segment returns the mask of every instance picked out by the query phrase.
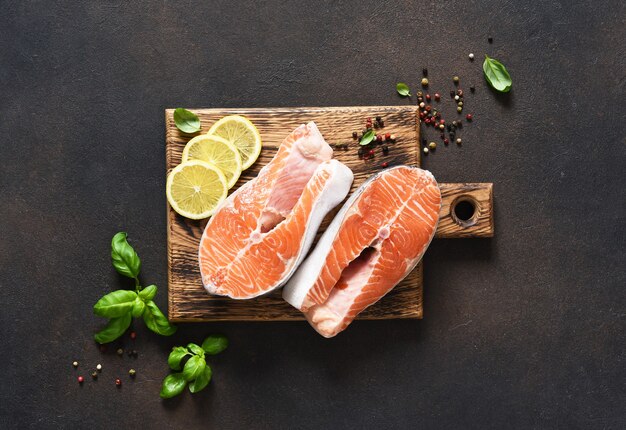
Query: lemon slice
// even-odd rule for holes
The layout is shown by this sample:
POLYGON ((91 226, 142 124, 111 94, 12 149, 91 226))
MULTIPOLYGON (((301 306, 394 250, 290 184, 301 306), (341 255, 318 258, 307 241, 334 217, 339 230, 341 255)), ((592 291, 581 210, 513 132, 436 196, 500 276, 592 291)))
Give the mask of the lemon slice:
POLYGON ((203 219, 212 215, 220 203, 224 201, 227 195, 227 182, 223 173, 216 167, 204 161, 192 160, 180 164, 171 171, 167 178, 166 187, 166 193, 168 201, 174 210, 182 216, 192 219, 203 219))
POLYGON ((236 147, 226 140, 218 136, 212 135, 201 135, 195 137, 188 142, 185 147, 182 154, 182 161, 197 160, 205 161, 219 168, 225 176, 227 183, 229 189, 236 183, 242 171, 242 162, 240 154, 236 147))
POLYGON ((257 159, 260 153, 262 147, 260 134, 252 122, 243 116, 235 115, 231 115, 222 118, 211 127, 208 133, 210 135, 215 135, 223 138, 230 142, 239 150, 242 160, 242 167, 244 170, 250 167, 257 159))

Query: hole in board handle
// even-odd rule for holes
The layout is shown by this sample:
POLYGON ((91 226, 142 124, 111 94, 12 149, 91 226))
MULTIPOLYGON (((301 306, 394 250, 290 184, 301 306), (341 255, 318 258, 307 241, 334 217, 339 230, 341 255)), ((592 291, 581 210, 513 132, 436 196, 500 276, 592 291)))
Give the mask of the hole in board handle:
POLYGON ((480 208, 478 202, 473 198, 469 196, 461 196, 456 199, 453 202, 450 209, 450 214, 455 223, 463 228, 467 228, 475 225, 480 214, 480 208))

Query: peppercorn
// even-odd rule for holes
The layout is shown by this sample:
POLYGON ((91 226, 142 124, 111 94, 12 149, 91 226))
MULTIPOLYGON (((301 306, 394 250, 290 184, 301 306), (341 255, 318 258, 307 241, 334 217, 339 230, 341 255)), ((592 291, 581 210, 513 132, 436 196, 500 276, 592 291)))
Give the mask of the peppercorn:
POLYGON ((91 373, 91 375, 93 379, 97 379, 98 378, 98 374, 97 371, 95 371, 91 373))
POLYGON ((383 162, 382 164, 381 162, 381 167, 385 168, 388 167, 388 163, 387 162, 383 162))
POLYGON ((423 102, 422 101, 419 105, 420 108, 424 108, 425 107, 425 103, 423 102))
POLYGON ((432 107, 430 105, 426 105, 425 108, 426 111, 429 112, 431 111, 432 107))
POLYGON ((470 61, 473 61, 474 59, 474 55, 473 53, 469 53, 469 57, 470 61))
POLYGON ((454 140, 456 139, 456 135, 455 132, 450 132, 449 134, 450 140, 454 140))
POLYGON ((135 377, 136 373, 135 369, 130 369, 129 372, 130 377, 133 378, 135 377))
POLYGON ((379 123, 380 127, 383 128, 385 127, 384 120, 380 120, 379 123))
POLYGON ((396 136, 393 134, 390 135, 390 140, 393 142, 397 141, 396 140, 396 136))
POLYGON ((430 150, 435 150, 437 146, 436 142, 432 141, 433 142, 430 142, 428 147, 429 147, 430 150))
POLYGON ((454 98, 455 96, 455 91, 453 90, 451 90, 450 93, 451 98, 454 98))
POLYGON ((461 145, 462 144, 462 140, 460 137, 456 139, 456 141, 457 145, 461 145))
POLYGON ((462 89, 458 89, 456 93, 459 97, 463 97, 463 93, 464 94, 462 89))
POLYGON ((419 115, 421 119, 424 119, 425 115, 425 114, 424 112, 420 112, 419 115))
POLYGON ((421 83, 422 86, 428 86, 429 82, 427 78, 422 78, 421 83))
POLYGON ((458 124, 457 125, 460 130, 463 126, 463 122, 462 121, 458 121, 458 124))
POLYGON ((375 155, 375 152, 372 148, 369 152, 370 157, 371 156, 375 155))
POLYGON ((457 95, 454 96, 455 101, 459 101, 460 97, 457 95))
POLYGON ((359 148, 358 153, 358 158, 361 159, 363 158, 364 152, 363 148, 359 148))
POLYGON ((389 150, 388 146, 383 146, 382 149, 384 155, 388 155, 389 151, 389 150))
POLYGON ((77 379, 79 384, 82 384, 84 381, 84 377, 82 376, 78 376, 78 378, 77 379))
POLYGON ((492 37, 488 37, 488 43, 491 43, 489 44, 493 43, 493 38, 492 37))
POLYGON ((423 92, 421 91, 417 91, 417 97, 423 97, 423 92))
POLYGON ((447 125, 447 130, 450 131, 452 130, 452 125, 450 124, 447 125))
POLYGON ((99 372, 100 370, 101 372, 102 366, 101 364, 97 364, 96 368, 99 372))
POLYGON ((77 361, 74 361, 72 364, 74 368, 77 368, 79 364, 77 361))
POLYGON ((463 102, 461 101, 459 101, 457 105, 461 107, 463 106, 463 102))
POLYGON ((449 144, 449 139, 445 138, 444 139, 444 144, 447 145, 449 144))
POLYGON ((467 114, 466 116, 466 120, 468 121, 472 121, 473 117, 473 115, 471 114, 467 114))
POLYGON ((116 377, 115 384, 117 387, 121 387, 122 383, 121 379, 117 378, 116 377))
POLYGON ((378 133, 375 137, 375 138, 377 142, 381 142, 382 140, 382 136, 379 134, 378 133))
POLYGON ((124 352, 125 351, 121 348, 118 348, 116 352, 118 356, 122 356, 124 352))
POLYGON ((460 113, 461 113, 463 109, 460 105, 458 108, 457 106, 457 112, 460 113))
POLYGON ((422 71, 423 75, 423 76, 427 76, 428 74, 428 70, 425 68, 424 67, 422 71))
POLYGON ((441 130, 444 130, 445 128, 444 124, 440 124, 439 127, 441 130))
POLYGON ((391 134, 389 133, 385 133, 384 138, 386 141, 390 140, 391 136, 391 134))
POLYGON ((428 147, 424 147, 423 150, 424 154, 428 154, 429 150, 428 147))
POLYGON ((470 86, 470 90, 473 94, 475 91, 475 87, 474 86, 470 86))
POLYGON ((426 118, 424 121, 426 125, 427 123, 427 126, 430 122, 430 118, 426 118))
POLYGON ((356 139, 358 138, 358 134, 357 132, 353 132, 352 135, 353 139, 357 140, 356 139))
POLYGON ((440 99, 440 95, 439 93, 435 93, 435 94, 434 96, 436 101, 439 101, 440 99))
POLYGON ((440 124, 445 124, 445 120, 443 119, 441 119, 440 122, 440 124))
POLYGON ((426 94, 426 100, 429 101, 431 100, 431 98, 430 94, 426 94))
POLYGON ((374 123, 374 128, 377 129, 381 126, 379 124, 376 120, 374 123))
POLYGON ((455 85, 459 83, 460 80, 458 76, 454 76, 453 79, 453 83, 454 81, 455 85))

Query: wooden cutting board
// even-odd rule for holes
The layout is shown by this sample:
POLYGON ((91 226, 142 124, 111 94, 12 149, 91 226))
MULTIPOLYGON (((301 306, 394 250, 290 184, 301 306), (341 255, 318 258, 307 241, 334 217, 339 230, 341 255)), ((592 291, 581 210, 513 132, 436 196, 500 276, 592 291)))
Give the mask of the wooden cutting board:
MULTIPOLYGON (((214 122, 225 115, 237 114, 246 116, 256 125, 262 137, 263 147, 260 157, 252 167, 244 172, 234 189, 257 175, 258 171, 272 158, 283 139, 297 126, 308 121, 315 121, 324 137, 334 149, 334 157, 349 166, 354 173, 353 191, 369 176, 382 169, 381 164, 386 161, 389 166, 403 164, 420 166, 418 107, 375 106, 369 107, 324 107, 237 109, 191 109, 201 119, 202 133, 206 133, 214 122), (383 156, 381 148, 376 148, 376 155, 371 160, 358 159, 359 143, 352 138, 352 132, 363 130, 366 118, 381 116, 386 124, 380 132, 395 134, 396 142, 389 145, 389 155, 383 156), (334 146, 348 144, 347 150, 334 146)), ((169 319, 175 322, 232 320, 247 321, 303 320, 301 313, 282 300, 279 291, 266 296, 250 300, 237 300, 209 295, 203 288, 197 260, 198 244, 207 221, 192 221, 177 214, 168 206, 168 283, 169 319)), ((492 200, 492 184, 441 184, 443 203, 436 238, 489 237, 493 235, 492 200), (462 201, 469 202, 475 209, 474 213, 467 221, 454 216, 456 204, 462 201)), ((359 319, 422 318, 422 263, 413 272, 380 301, 363 312, 359 319)), ((173 109, 166 109, 165 114, 166 136, 166 164, 168 173, 180 162, 184 146, 194 136, 179 132, 173 120, 173 109)), ((324 229, 334 213, 325 219, 320 232, 324 229)))

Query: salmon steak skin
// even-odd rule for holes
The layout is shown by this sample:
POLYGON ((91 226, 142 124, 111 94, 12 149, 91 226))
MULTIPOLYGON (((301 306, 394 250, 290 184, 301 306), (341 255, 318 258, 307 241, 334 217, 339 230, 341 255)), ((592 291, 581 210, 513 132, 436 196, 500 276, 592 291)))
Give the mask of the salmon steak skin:
POLYGON ((218 208, 207 224, 200 241, 198 258, 203 285, 210 294, 230 297, 234 299, 250 299, 270 292, 284 285, 303 259, 311 246, 318 228, 326 214, 343 200, 349 192, 353 179, 352 171, 339 161, 331 159, 333 152, 314 122, 299 126, 285 138, 272 160, 262 168, 257 176, 243 185, 226 199, 218 208))
POLYGON ((293 306, 302 311, 313 328, 325 337, 333 337, 346 328, 360 312, 375 303, 390 291, 412 271, 422 258, 436 231, 441 205, 441 193, 433 175, 429 172, 415 167, 397 166, 382 171, 371 177, 353 193, 343 206, 322 236, 314 249, 289 281, 283 290, 283 298, 293 306))

